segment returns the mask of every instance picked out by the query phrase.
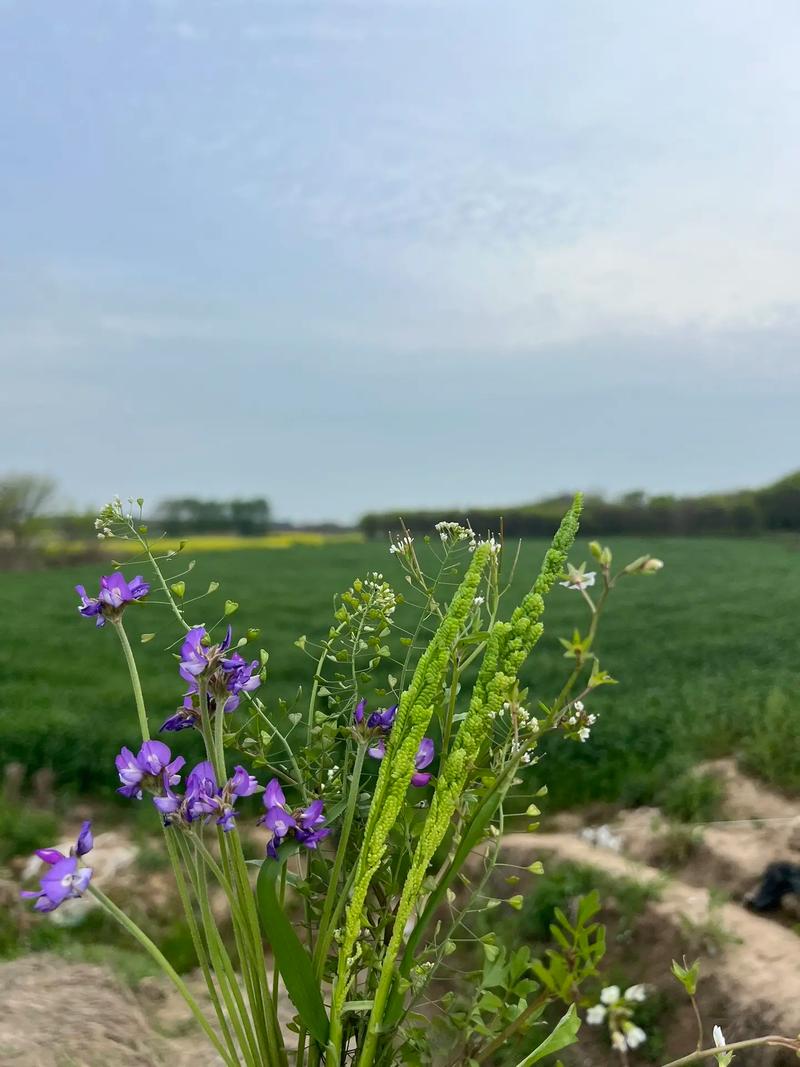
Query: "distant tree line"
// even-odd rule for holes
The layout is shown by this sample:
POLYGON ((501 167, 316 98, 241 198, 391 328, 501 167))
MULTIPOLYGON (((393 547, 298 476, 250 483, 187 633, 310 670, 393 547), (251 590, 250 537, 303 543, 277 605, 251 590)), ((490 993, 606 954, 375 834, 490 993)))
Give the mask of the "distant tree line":
MULTIPOLYGON (((633 492, 616 499, 607 499, 598 495, 587 495, 580 531, 587 536, 618 534, 715 535, 745 535, 771 531, 800 531, 800 475, 799 471, 765 488, 693 497, 664 495, 648 496, 643 492, 633 492)), ((399 528, 399 515, 411 530, 422 533, 430 531, 436 522, 442 520, 468 522, 478 533, 501 528, 509 538, 550 536, 571 498, 566 494, 530 504, 501 508, 453 508, 364 514, 359 527, 367 537, 381 537, 399 528)))
POLYGON ((258 536, 267 532, 271 525, 271 514, 269 502, 264 498, 220 500, 204 500, 192 497, 166 499, 160 503, 153 518, 155 524, 162 526, 167 534, 178 536, 190 533, 234 533, 241 536, 258 536))

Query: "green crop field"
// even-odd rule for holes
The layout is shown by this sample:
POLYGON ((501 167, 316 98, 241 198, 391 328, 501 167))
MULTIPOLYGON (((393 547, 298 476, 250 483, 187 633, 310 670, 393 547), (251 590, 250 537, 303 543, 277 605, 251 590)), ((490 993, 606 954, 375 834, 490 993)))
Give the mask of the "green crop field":
MULTIPOLYGON (((551 737, 544 760, 529 773, 548 783, 553 804, 581 803, 596 799, 638 803, 658 799, 685 769, 707 756, 736 754, 750 770, 785 788, 800 788, 800 712, 797 699, 797 623, 800 600, 800 555, 795 541, 688 539, 639 540, 619 538, 610 542, 620 563, 649 551, 665 560, 665 570, 653 577, 624 579, 610 602, 597 645, 603 664, 621 683, 598 691, 591 707, 600 717, 588 745, 551 737)), ((99 630, 77 614, 76 582, 96 589, 97 573, 90 566, 3 576, 0 618, 0 764, 20 760, 30 772, 45 765, 54 768, 59 786, 74 793, 111 794, 117 783, 112 758, 122 743, 136 743, 136 723, 127 676, 112 627, 99 630)), ((270 675, 261 695, 291 697, 311 673, 311 662, 293 643, 301 633, 312 639, 327 631, 334 593, 375 568, 404 588, 400 571, 382 543, 298 546, 281 549, 201 553, 188 579, 187 600, 216 579, 220 591, 195 605, 197 621, 215 622, 227 597, 242 605, 233 620, 239 633, 249 626, 261 626, 261 643, 270 650, 270 675)), ((179 704, 182 688, 173 660, 164 650, 179 634, 166 607, 150 604, 128 610, 126 620, 139 661, 154 727, 179 704), (154 631, 157 638, 141 646, 137 634, 154 631)), ((534 699, 552 700, 569 666, 556 639, 586 624, 581 595, 557 586, 547 604, 545 636, 523 674, 534 699)), ((534 576, 546 544, 526 542, 506 609, 534 576)), ((192 739, 185 733, 171 737, 172 746, 191 755, 192 739)), ((577 564, 587 551, 583 542, 572 555, 577 564)))

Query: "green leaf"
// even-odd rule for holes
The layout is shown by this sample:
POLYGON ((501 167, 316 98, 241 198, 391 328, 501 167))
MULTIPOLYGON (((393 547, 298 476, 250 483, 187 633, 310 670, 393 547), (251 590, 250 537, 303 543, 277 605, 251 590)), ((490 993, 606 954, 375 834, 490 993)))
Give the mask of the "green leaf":
POLYGON ((693 996, 696 994, 700 968, 700 960, 695 960, 691 966, 687 966, 684 957, 684 967, 673 960, 671 969, 674 976, 683 986, 689 996, 693 996))
POLYGON ((256 895, 262 927, 288 994, 308 1032, 324 1047, 328 1037, 329 1022, 318 983, 315 978, 311 959, 280 904, 276 890, 276 883, 287 860, 299 847, 285 844, 281 849, 278 860, 267 859, 263 863, 257 880, 256 895))
POLYGON ((182 599, 184 596, 186 587, 184 581, 179 581, 172 584, 170 588, 173 593, 178 599, 182 599))
POLYGON ((212 580, 209 584, 207 591, 208 595, 214 592, 219 588, 219 582, 212 580))
POLYGON ((224 607, 224 615, 228 616, 236 612, 239 606, 238 603, 230 600, 226 600, 224 607))
POLYGON ((581 1020, 577 1013, 574 1003, 558 1023, 550 1035, 535 1049, 531 1053, 518 1063, 516 1067, 529 1067, 546 1056, 559 1051, 575 1043, 577 1039, 577 1034, 581 1024, 581 1020))

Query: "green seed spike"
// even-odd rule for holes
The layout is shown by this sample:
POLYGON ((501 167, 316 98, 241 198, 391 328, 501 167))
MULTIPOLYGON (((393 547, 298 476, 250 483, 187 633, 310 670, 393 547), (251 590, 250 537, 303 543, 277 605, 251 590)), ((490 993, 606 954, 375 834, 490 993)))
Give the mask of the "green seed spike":
POLYGON ((543 632, 540 617, 544 609, 544 597, 561 574, 578 529, 583 497, 578 494, 563 519, 548 551, 533 587, 513 613, 510 622, 495 624, 489 636, 467 714, 440 771, 427 819, 417 845, 394 921, 392 937, 386 951, 360 1063, 367 1067, 372 1061, 384 1010, 395 972, 395 964, 405 933, 406 925, 420 898, 423 882, 431 859, 447 833, 470 770, 490 733, 493 713, 499 711, 515 685, 520 668, 543 632))

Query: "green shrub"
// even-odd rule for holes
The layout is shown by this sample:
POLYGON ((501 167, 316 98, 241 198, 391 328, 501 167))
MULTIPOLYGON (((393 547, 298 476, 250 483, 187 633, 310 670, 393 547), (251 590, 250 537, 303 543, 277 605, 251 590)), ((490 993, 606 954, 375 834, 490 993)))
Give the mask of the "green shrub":
POLYGON ((664 788, 657 798, 659 805, 668 817, 681 823, 703 823, 715 820, 721 813, 724 794, 724 785, 718 776, 711 774, 698 774, 689 770, 664 788))
POLYGON ((784 690, 773 688, 768 694, 756 728, 743 739, 740 760, 742 768, 766 781, 791 791, 800 790, 800 707, 784 690))

